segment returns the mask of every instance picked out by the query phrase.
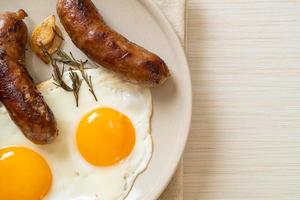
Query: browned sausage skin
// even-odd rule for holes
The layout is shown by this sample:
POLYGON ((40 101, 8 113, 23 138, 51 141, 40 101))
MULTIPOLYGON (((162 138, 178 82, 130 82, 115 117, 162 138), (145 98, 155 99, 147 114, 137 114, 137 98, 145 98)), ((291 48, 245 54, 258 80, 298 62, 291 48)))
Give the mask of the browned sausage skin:
POLYGON ((20 10, 16 13, 7 12, 0 14, 0 100, 6 108, 12 119, 28 139, 37 144, 47 144, 52 142, 56 137, 58 133, 57 129, 57 125, 52 112, 43 99, 41 95, 34 85, 32 80, 25 67, 25 51, 27 40, 27 28, 22 19, 28 15, 22 10, 20 10))
POLYGON ((129 41, 106 25, 102 17, 91 0, 58 0, 57 9, 58 14, 62 23, 75 45, 85 53, 90 58, 101 65, 122 75, 127 79, 142 84, 153 86, 163 83, 167 78, 170 75, 169 70, 165 63, 160 57, 129 41))

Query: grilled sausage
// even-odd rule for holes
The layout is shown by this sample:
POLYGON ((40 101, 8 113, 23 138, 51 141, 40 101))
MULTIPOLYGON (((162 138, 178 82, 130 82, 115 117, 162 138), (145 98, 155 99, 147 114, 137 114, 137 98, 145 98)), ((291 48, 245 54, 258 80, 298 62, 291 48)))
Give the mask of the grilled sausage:
POLYGON ((57 125, 52 112, 43 99, 43 98, 33 83, 32 79, 25 68, 25 51, 27 40, 27 28, 22 19, 28 15, 23 10, 19 10, 17 13, 7 12, 0 14, 0 100, 6 108, 12 119, 28 139, 37 144, 47 144, 52 142, 58 134, 57 125))
POLYGON ((135 82, 146 85, 153 86, 163 83, 170 74, 167 66, 161 58, 141 47, 129 41, 124 37, 113 30, 107 25, 91 0, 58 0, 57 7, 57 12, 61 22, 76 46, 80 49, 90 58, 102 66, 120 74, 126 79, 135 82))

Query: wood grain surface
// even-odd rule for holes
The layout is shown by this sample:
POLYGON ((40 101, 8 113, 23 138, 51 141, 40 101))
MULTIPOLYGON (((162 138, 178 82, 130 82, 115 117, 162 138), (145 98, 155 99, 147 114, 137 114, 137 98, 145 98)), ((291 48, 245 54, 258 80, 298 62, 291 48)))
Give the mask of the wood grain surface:
POLYGON ((194 102, 191 133, 184 158, 184 200, 300 200, 300 0, 190 0, 188 7, 187 34, 188 56, 192 73, 194 102))

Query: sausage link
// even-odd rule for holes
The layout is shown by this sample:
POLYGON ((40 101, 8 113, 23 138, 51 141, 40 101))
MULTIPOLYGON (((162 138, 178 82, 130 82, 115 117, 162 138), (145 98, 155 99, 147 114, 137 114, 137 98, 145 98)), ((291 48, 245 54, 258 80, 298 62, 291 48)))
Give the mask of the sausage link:
POLYGON ((0 14, 0 100, 6 108, 11 118, 20 129, 26 137, 36 144, 47 144, 52 142, 58 134, 57 125, 52 112, 45 102, 42 96, 33 83, 33 81, 25 67, 25 51, 27 40, 27 28, 24 22, 21 20, 27 16, 24 10, 19 10, 17 13, 7 12, 0 14))
POLYGON ((57 12, 64 27, 74 43, 81 50, 90 58, 102 66, 120 74, 125 78, 131 81, 150 86, 154 86, 163 83, 170 74, 168 67, 162 59, 156 55, 137 45, 129 41, 124 37, 110 28, 105 22, 95 6, 91 0, 58 0, 57 7, 57 12))

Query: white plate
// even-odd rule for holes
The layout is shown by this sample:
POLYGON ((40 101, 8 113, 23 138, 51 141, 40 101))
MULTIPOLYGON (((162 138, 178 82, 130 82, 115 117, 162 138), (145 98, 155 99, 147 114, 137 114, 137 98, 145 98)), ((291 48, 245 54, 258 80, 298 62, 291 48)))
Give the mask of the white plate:
MULTIPOLYGON (((154 141, 154 154, 147 171, 138 178, 127 200, 152 200, 157 199, 171 178, 181 157, 187 138, 189 130, 191 115, 191 106, 192 102, 191 93, 191 83, 189 71, 184 52, 176 35, 171 27, 156 5, 150 0, 94 0, 94 2, 104 17, 108 24, 131 40, 160 55, 166 62, 170 68, 173 78, 160 88, 153 89, 154 113, 152 121, 152 130, 154 141)), ((35 25, 50 14, 56 14, 55 6, 56 0, 1 0, 0 5, 1 11, 15 11, 22 8, 28 13, 29 17, 25 20, 30 33, 31 33, 35 25)), ((27 51, 27 66, 36 83, 50 78, 51 73, 50 68, 39 60, 29 51, 27 51)), ((66 33, 64 32, 66 40, 64 50, 71 51, 78 57, 85 57, 72 43, 66 33)))

